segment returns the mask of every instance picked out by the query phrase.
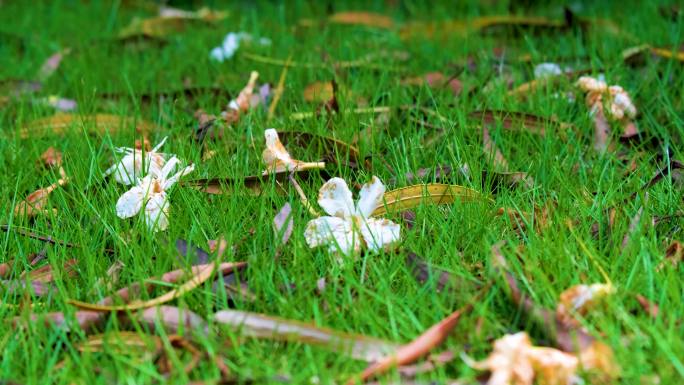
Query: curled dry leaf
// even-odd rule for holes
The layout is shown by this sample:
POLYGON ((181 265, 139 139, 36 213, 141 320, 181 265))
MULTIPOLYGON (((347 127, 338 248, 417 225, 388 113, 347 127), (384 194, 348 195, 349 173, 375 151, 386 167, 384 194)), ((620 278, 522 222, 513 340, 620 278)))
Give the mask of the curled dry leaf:
POLYGON ((63 266, 64 272, 64 276, 62 277, 59 276, 55 277, 55 272, 52 266, 48 264, 37 269, 33 270, 29 272, 26 271, 22 273, 21 277, 27 276, 30 281, 40 282, 45 283, 54 282, 56 278, 71 277, 75 276, 77 272, 76 270, 77 268, 78 260, 74 259, 70 259, 65 262, 63 266))
POLYGON ((32 193, 24 200, 17 204, 14 209, 14 215, 19 216, 23 216, 30 218, 40 214, 47 214, 56 212, 56 209, 50 210, 45 209, 48 202, 48 198, 53 191, 67 183, 68 178, 59 178, 59 181, 47 187, 39 189, 32 193))
POLYGON ((144 134, 155 130, 158 128, 155 124, 139 119, 118 115, 105 114, 85 115, 81 115, 61 112, 51 116, 31 121, 22 127, 19 131, 19 136, 23 139, 42 137, 51 134, 60 135, 64 135, 71 129, 79 131, 82 129, 86 132, 103 134, 107 133, 112 134, 131 127, 135 127, 136 132, 144 134))
POLYGON ((488 198, 474 190, 462 186, 436 183, 430 184, 421 184, 409 186, 389 191, 384 194, 381 202, 374 208, 372 215, 377 216, 393 211, 402 211, 411 209, 417 207, 423 203, 428 202, 439 205, 448 204, 453 204, 457 199, 466 202, 478 201, 487 202, 493 202, 488 198))
POLYGON ((227 326, 243 335, 257 338, 296 342, 320 346, 333 351, 349 355, 353 358, 369 362, 376 361, 396 349, 397 345, 390 342, 361 335, 349 334, 296 321, 266 315, 235 310, 223 310, 214 314, 213 318, 216 323, 227 326))

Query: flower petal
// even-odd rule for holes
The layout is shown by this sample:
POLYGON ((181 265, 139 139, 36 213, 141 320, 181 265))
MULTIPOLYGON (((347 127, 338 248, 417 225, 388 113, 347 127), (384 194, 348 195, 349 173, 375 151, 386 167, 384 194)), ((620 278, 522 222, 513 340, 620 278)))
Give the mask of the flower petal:
POLYGON ((116 208, 117 216, 123 219, 132 217, 137 214, 141 210, 146 193, 146 188, 140 185, 136 185, 121 196, 116 203, 116 208))
POLYGON ((190 164, 192 165, 187 166, 179 171, 174 175, 163 182, 162 188, 165 190, 168 189, 176 183, 182 177, 192 172, 195 168, 194 164, 190 164))
POLYGON ((144 211, 144 221, 148 228, 154 231, 165 230, 168 228, 169 222, 168 216, 169 206, 166 195, 163 191, 162 193, 153 194, 147 202, 144 211))
POLYGON ((325 216, 309 221, 304 233, 305 239, 310 248, 314 248, 320 246, 328 246, 329 252, 334 253, 338 251, 346 255, 356 254, 360 251, 361 243, 358 235, 353 232, 351 222, 338 217, 333 217, 325 216))
POLYGON ((366 218, 370 216, 377 206, 382 203, 382 199, 386 189, 384 185, 379 178, 374 175, 369 183, 364 184, 359 193, 359 198, 356 212, 366 218))
POLYGON ((352 194, 344 180, 336 177, 329 180, 323 185, 319 191, 318 202, 321 208, 329 215, 342 218, 352 216, 354 209, 352 198, 352 194))
POLYGON ((116 163, 104 172, 104 177, 113 174, 116 182, 126 185, 135 184, 142 168, 142 154, 138 151, 134 151, 124 156, 121 160, 116 163))
POLYGON ((361 233, 368 249, 376 252, 401 240, 401 230, 400 225, 386 219, 367 218, 365 222, 359 224, 361 233))

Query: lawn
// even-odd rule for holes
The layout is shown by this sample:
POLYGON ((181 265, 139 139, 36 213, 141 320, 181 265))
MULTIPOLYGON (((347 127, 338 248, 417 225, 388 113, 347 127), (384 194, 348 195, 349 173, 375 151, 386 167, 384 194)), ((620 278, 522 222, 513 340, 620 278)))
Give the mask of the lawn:
MULTIPOLYGON (((684 333, 682 217, 682 136, 684 132, 684 18, 681 6, 657 2, 574 2, 570 8, 533 2, 476 2, 425 4, 419 2, 206 4, 212 11, 178 15, 159 21, 159 6, 143 1, 0 1, 0 163, 4 169, 0 269, 2 279, 0 380, 7 383, 109 384, 114 383, 362 383, 358 374, 384 354, 356 353, 345 340, 386 352, 412 341, 453 312, 463 310, 447 336, 415 359, 399 362, 366 382, 432 384, 486 384, 490 375, 472 364, 489 356, 494 342, 506 335, 526 331, 533 345, 559 348, 567 358, 581 357, 580 335, 611 349, 616 370, 577 370, 586 383, 677 384, 684 380, 684 333), (326 211, 317 202, 320 187, 332 177, 343 178, 357 201, 359 189, 376 175, 389 193, 380 196, 381 217, 400 225, 401 236, 384 249, 363 238, 357 254, 309 247, 305 234, 309 222, 326 211), (152 148, 166 138, 161 152, 195 168, 167 189, 168 229, 148 225, 139 214, 123 220, 117 213, 117 201, 129 188, 103 173, 124 155, 115 150, 148 140, 152 148), (594 105, 576 83, 580 76, 604 77, 607 85, 621 85, 637 109, 635 116, 616 117, 608 109, 608 90, 593 94, 604 99, 594 105), (275 128, 293 159, 325 163, 325 168, 275 172, 262 159, 267 128, 275 128), (589 307, 570 311, 570 320, 553 322, 561 293, 575 285, 607 284, 610 292, 589 307), (229 32, 246 32, 234 56, 219 61, 209 55, 229 32), (254 70, 258 75, 252 101, 231 110, 254 70), (92 306, 122 288, 149 283, 151 290, 110 297, 111 308, 92 306), (274 218, 289 203, 292 232, 274 230, 274 218), (278 317, 260 320, 263 327, 277 325, 278 334, 235 321, 244 315, 278 317), (556 63, 559 73, 533 80, 540 63, 556 63), (53 185, 48 198, 21 204, 33 191, 53 185), (407 187, 417 199, 395 202, 391 190, 407 187), (41 157, 50 147, 63 158, 47 166, 41 157), (317 345, 310 333, 341 332, 317 345), (610 126, 603 138, 594 127, 602 122, 610 126), (547 309, 547 319, 539 321, 539 309, 547 309), (163 274, 178 270, 174 281, 163 274)), ((197 1, 171 5, 193 12, 204 6, 197 1)), ((527 384, 532 382, 490 380, 490 384, 527 384)))

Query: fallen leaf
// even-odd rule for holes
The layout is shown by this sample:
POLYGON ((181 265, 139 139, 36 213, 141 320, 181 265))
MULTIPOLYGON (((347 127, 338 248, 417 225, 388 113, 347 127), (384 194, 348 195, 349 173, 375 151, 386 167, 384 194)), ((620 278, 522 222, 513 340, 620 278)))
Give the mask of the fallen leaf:
MULTIPOLYGON (((259 195, 263 193, 265 189, 271 190, 271 176, 278 182, 282 182, 287 181, 291 171, 282 171, 280 172, 274 172, 267 175, 248 176, 243 178, 221 178, 199 179, 181 182, 181 186, 190 187, 209 194, 221 195, 222 194, 235 194, 241 189, 246 189, 249 194, 254 195, 259 195)), ((301 177, 306 178, 312 175, 310 170, 301 170, 296 169, 292 171, 301 177)), ((279 183, 277 183, 277 192, 281 193, 285 191, 279 183)))
POLYGON ((436 324, 431 327, 415 339, 409 343, 401 346, 395 352, 380 359, 369 366, 360 374, 349 379, 346 383, 348 385, 353 385, 360 381, 362 382, 370 378, 383 373, 394 367, 404 365, 411 363, 430 352, 434 348, 442 343, 458 323, 461 316, 472 308, 473 301, 462 308, 457 310, 436 324))
POLYGON ((458 96, 463 90, 463 85, 456 77, 449 78, 440 72, 430 72, 421 76, 409 78, 402 80, 400 84, 407 85, 415 85, 420 86, 425 85, 431 88, 436 89, 448 88, 451 92, 453 96, 458 96))
POLYGON ((64 275, 62 276, 58 275, 57 277, 54 276, 54 271, 51 265, 49 264, 35 270, 29 272, 25 271, 21 276, 22 278, 27 276, 30 281, 40 282, 45 283, 54 282, 56 278, 61 279, 75 276, 77 272, 76 270, 78 262, 78 260, 74 259, 70 259, 65 262, 63 267, 64 271, 64 275))
POLYGON ((402 28, 400 34, 403 39, 419 37, 444 39, 452 37, 453 35, 462 36, 478 32, 486 28, 501 25, 509 26, 559 28, 568 26, 566 20, 558 20, 548 19, 541 17, 532 17, 512 15, 491 15, 468 20, 452 20, 436 22, 427 22, 417 21, 406 23, 402 28))
POLYGON ((306 86, 303 92, 303 96, 305 101, 309 102, 318 103, 325 103, 331 100, 334 97, 333 84, 331 81, 318 81, 310 84, 306 86))
MULTIPOLYGON (((81 246, 51 237, 52 236, 45 236, 37 234, 16 226, 4 225, 0 225, 0 230, 7 232, 12 231, 18 235, 38 240, 45 243, 53 244, 68 248, 80 248, 81 246)), ((102 250, 105 254, 111 255, 115 254, 113 249, 106 248, 102 250)))
POLYGON ((447 290, 457 292, 462 292, 469 288, 478 287, 479 285, 476 281, 469 282, 448 271, 435 267, 424 260, 414 252, 408 252, 406 256, 405 263, 410 270, 417 281, 423 284, 434 282, 437 292, 447 290))
POLYGON ((353 358, 370 362, 376 361, 397 348, 395 344, 385 341, 360 335, 342 333, 331 329, 323 328, 304 323, 266 315, 235 310, 222 310, 213 315, 213 320, 217 323, 227 326, 243 335, 259 338, 302 343, 316 345, 338 352, 348 354, 353 358))
POLYGON ((653 47, 647 44, 637 46, 628 48, 622 51, 622 57, 625 62, 634 62, 641 59, 644 54, 648 53, 655 56, 667 59, 673 59, 684 63, 684 51, 673 48, 663 48, 653 47))
POLYGON ((150 38, 163 38, 170 34, 183 31, 187 24, 193 22, 213 22, 223 20, 228 16, 228 12, 219 11, 215 11, 205 7, 195 12, 190 12, 186 11, 180 12, 166 12, 162 9, 158 17, 144 19, 134 18, 131 23, 122 29, 118 36, 121 39, 128 39, 139 36, 150 38))
POLYGON ((321 158, 329 162, 336 164, 341 164, 339 159, 348 159, 352 162, 357 162, 361 159, 359 149, 340 140, 307 132, 291 131, 277 132, 284 145, 296 148, 306 149, 314 145, 322 154, 321 158))
POLYGON ((40 313, 31 313, 29 317, 22 316, 14 317, 12 320, 13 327, 17 327, 30 324, 41 323, 47 327, 53 327, 67 331, 73 330, 72 326, 72 321, 82 330, 86 331, 99 324, 104 320, 106 313, 90 311, 75 311, 72 316, 66 315, 62 312, 40 313))
POLYGON ((469 118, 480 120, 482 125, 492 125, 500 122, 503 128, 510 130, 527 132, 544 136, 548 127, 560 131, 553 134, 563 133, 566 128, 571 127, 571 124, 559 122, 554 119, 527 113, 501 110, 481 110, 479 111, 474 111, 468 114, 469 118))
POLYGON ((279 239, 279 243, 282 245, 286 244, 291 236, 293 231, 294 222, 291 213, 291 205, 287 202, 279 211, 277 215, 273 218, 273 224, 276 235, 279 239))
POLYGON ((208 264, 211 258, 209 254, 203 249, 192 244, 187 241, 182 239, 178 239, 175 243, 176 249, 181 257, 185 257, 181 262, 190 262, 191 265, 208 264))
POLYGON ((603 298, 614 293, 616 289, 610 284, 600 284, 583 285, 576 285, 565 290, 560 295, 556 311, 556 318, 565 324, 570 325, 574 324, 579 326, 580 322, 576 319, 576 315, 584 315, 590 310, 595 307, 598 302, 603 298))
POLYGON ((493 202, 491 199, 474 190, 458 185, 433 183, 429 184, 418 184, 397 189, 386 192, 383 197, 383 202, 376 207, 372 214, 374 216, 379 216, 391 211, 402 211, 411 209, 417 207, 423 203, 428 202, 439 205, 452 204, 457 200, 469 202, 476 201, 489 202, 493 202))
POLYGON ((180 297, 196 288, 213 276, 215 272, 219 271, 223 274, 227 274, 234 269, 247 265, 243 262, 236 263, 222 263, 218 266, 214 263, 206 265, 199 265, 193 266, 191 270, 193 275, 190 280, 174 289, 158 297, 146 301, 138 300, 132 301, 124 305, 93 304, 74 300, 69 300, 66 302, 81 309, 108 312, 115 311, 127 311, 147 308, 157 306, 180 297))
POLYGON ((328 22, 335 24, 358 25, 387 29, 393 28, 394 24, 393 20, 389 17, 381 14, 359 11, 351 11, 347 12, 339 12, 332 15, 328 18, 328 22))
POLYGON ((665 252, 665 257, 663 261, 657 266, 656 271, 660 271, 668 264, 676 268, 680 262, 684 261, 684 246, 679 240, 674 240, 668 246, 665 252))
POLYGON ((39 138, 49 134, 60 135, 65 135, 71 128, 78 132, 82 131, 103 134, 107 133, 112 134, 130 127, 135 127, 136 132, 144 134, 156 130, 157 126, 147 121, 119 115, 102 114, 88 115, 80 115, 60 112, 52 116, 31 121, 22 127, 19 131, 19 136, 23 139, 34 138, 39 138))
POLYGON ((154 330, 160 327, 168 334, 176 334, 178 333, 189 334, 193 333, 208 334, 209 327, 205 320, 197 314, 189 310, 171 306, 162 305, 142 310, 132 318, 154 330))
POLYGON ((45 209, 49 197, 53 191, 57 189, 57 188, 66 184, 68 179, 63 178, 47 187, 39 189, 30 194, 26 199, 18 203, 17 204, 14 209, 14 215, 19 216, 25 216, 26 218, 30 218, 40 214, 48 214, 54 212, 54 210, 49 210, 45 209))
POLYGON ((655 319, 658 317, 659 313, 659 306, 638 293, 636 297, 637 300, 642 307, 645 312, 652 318, 655 319))
POLYGON ((76 348, 81 352, 100 352, 105 350, 114 352, 118 354, 142 354, 147 350, 157 351, 163 348, 163 344, 160 337, 151 335, 142 335, 137 332, 119 331, 102 334, 90 335, 87 340, 77 345, 76 348))

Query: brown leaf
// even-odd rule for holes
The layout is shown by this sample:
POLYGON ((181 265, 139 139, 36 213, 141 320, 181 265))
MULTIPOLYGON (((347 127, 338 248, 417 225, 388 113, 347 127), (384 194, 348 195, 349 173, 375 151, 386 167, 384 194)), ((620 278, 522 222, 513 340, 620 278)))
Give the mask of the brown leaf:
POLYGON ((472 301, 471 303, 456 311, 451 314, 438 323, 434 325, 408 344, 403 345, 392 354, 384 357, 366 368, 362 373, 349 379, 346 385, 352 385, 383 373, 394 367, 409 364, 430 352, 430 351, 443 342, 457 324, 463 314, 472 308, 472 301))
POLYGON ((659 306, 638 293, 636 297, 637 300, 642 307, 645 312, 652 318, 655 319, 658 317, 659 313, 659 306))
POLYGON ((503 128, 510 130, 527 132, 544 136, 546 133, 547 128, 553 128, 556 132, 553 134, 560 133, 562 136, 565 129, 572 127, 572 125, 558 121, 552 118, 548 118, 532 114, 521 112, 498 110, 482 110, 469 113, 468 117, 474 119, 479 119, 483 126, 487 125, 490 126, 500 122, 503 128))
POLYGON ((357 25, 387 29, 393 28, 394 24, 393 20, 387 16, 375 13, 359 11, 351 11, 347 12, 339 12, 332 15, 328 18, 328 22, 336 24, 357 25))
POLYGON ((41 214, 49 213, 55 211, 56 209, 51 210, 46 210, 45 207, 47 204, 48 198, 52 192, 60 186, 62 186, 67 183, 68 178, 62 178, 48 187, 39 189, 30 194, 26 199, 18 203, 17 204, 14 209, 14 215, 19 216, 24 216, 28 218, 41 214))
POLYGON ((452 20, 436 22, 426 22, 418 21, 406 23, 401 30, 401 38, 406 39, 418 37, 445 39, 455 36, 465 36, 471 33, 474 33, 490 27, 504 25, 506 26, 559 28, 567 26, 566 20, 556 20, 539 17, 532 17, 513 15, 491 15, 468 20, 452 20))
POLYGON ((405 261, 406 265, 411 271, 416 280, 423 284, 433 281, 435 282, 436 290, 439 292, 446 290, 457 292, 463 292, 467 288, 480 287, 479 283, 466 281, 450 272, 434 266, 425 261, 414 252, 408 252, 405 261))
POLYGON ((52 266, 48 264, 42 267, 27 273, 26 270, 21 276, 22 278, 28 275, 28 279, 32 281, 46 283, 54 282, 56 278, 57 279, 62 279, 68 277, 74 277, 77 273, 76 269, 77 269, 78 260, 74 259, 70 259, 65 262, 63 267, 65 275, 59 275, 55 276, 52 266))
POLYGON ((134 316, 136 320, 146 325, 153 330, 161 326, 165 332, 169 334, 175 334, 180 333, 184 334, 197 333, 204 334, 208 333, 208 325, 202 317, 195 313, 189 310, 179 308, 174 306, 160 305, 162 306, 153 307, 142 310, 134 316))
POLYGON ((456 77, 448 78, 440 72, 430 72, 418 77, 409 78, 402 80, 401 84, 406 85, 417 85, 419 86, 426 85, 434 89, 449 88, 453 96, 458 96, 463 90, 463 85, 456 77))
POLYGON ((660 263, 656 269, 656 271, 660 271, 664 268, 666 263, 668 263, 673 267, 677 267, 680 262, 684 261, 684 246, 679 240, 673 240, 667 248, 665 252, 665 259, 660 263))
POLYGON ((88 132, 103 134, 107 133, 112 134, 135 126, 136 132, 144 134, 148 132, 154 131, 159 128, 154 124, 140 119, 118 115, 104 114, 82 115, 60 112, 52 116, 31 121, 22 127, 19 131, 19 136, 23 139, 43 137, 50 134, 59 135, 64 135, 72 129, 80 133, 82 129, 88 132))
POLYGON ((287 243, 291 235, 292 235, 294 222, 291 213, 291 205, 287 202, 280 210, 273 220, 274 229, 279 239, 279 243, 283 245, 287 243))
POLYGON ((53 147, 49 147, 46 151, 41 154, 41 159, 43 164, 47 167, 58 167, 62 166, 62 153, 58 150, 53 147))
POLYGON ((284 341, 291 341, 320 346, 338 352, 347 354, 356 359, 372 362, 395 350, 397 346, 389 342, 360 335, 349 334, 296 321, 266 315, 235 310, 223 310, 214 314, 213 318, 215 322, 241 332, 241 334, 257 338, 270 339, 284 341))
MULTIPOLYGON (((12 323, 13 327, 17 327, 28 324, 29 322, 33 323, 40 322, 48 327, 53 327, 67 331, 73 330, 71 327, 72 324, 70 316, 65 316, 64 312, 52 312, 50 313, 31 313, 29 317, 20 316, 12 318, 12 323)), ((101 323, 107 315, 107 313, 88 311, 77 311, 73 313, 73 319, 78 327, 86 332, 94 326, 101 323)))
POLYGON ((600 153, 603 153, 611 147, 610 138, 610 126, 603 112, 603 108, 597 108, 594 112, 593 116, 594 124, 594 150, 600 153))

